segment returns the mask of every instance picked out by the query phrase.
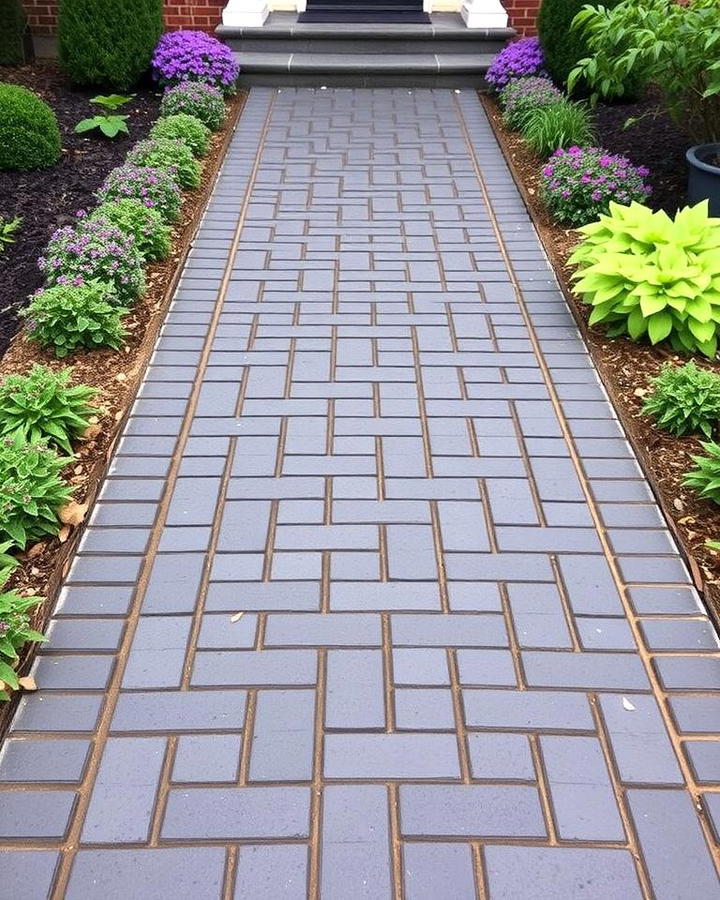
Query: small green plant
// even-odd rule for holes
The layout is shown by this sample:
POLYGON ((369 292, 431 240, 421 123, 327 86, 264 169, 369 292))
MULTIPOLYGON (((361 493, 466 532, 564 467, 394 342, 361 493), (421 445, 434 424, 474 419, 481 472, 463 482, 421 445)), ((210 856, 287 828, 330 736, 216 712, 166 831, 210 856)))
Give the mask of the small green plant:
POLYGON ((28 338, 52 349, 58 358, 63 358, 79 348, 95 349, 105 347, 117 349, 121 346, 126 333, 121 322, 121 316, 126 312, 118 302, 107 285, 99 282, 92 282, 81 285, 59 285, 40 291, 33 296, 29 304, 20 314, 28 319, 28 338))
POLYGON ((191 149, 183 141, 163 138, 159 139, 149 138, 137 143, 127 155, 127 162, 132 165, 169 170, 181 188, 192 189, 199 187, 201 178, 201 165, 194 157, 191 149))
POLYGON ((584 237, 568 261, 578 266, 575 288, 585 302, 593 307, 589 324, 607 324, 609 335, 627 334, 635 341, 647 336, 653 345, 668 339, 677 352, 701 352, 711 358, 716 356, 720 315, 720 220, 708 217, 708 202, 680 210, 673 220, 663 211, 655 212, 637 203, 626 206, 610 202, 608 214, 578 230, 584 237))
POLYGON ((150 138, 179 140, 188 146, 196 157, 201 157, 206 154, 211 134, 210 129, 194 116, 186 114, 176 114, 159 119, 150 131, 150 138))
POLYGON ((691 457, 696 467, 684 476, 683 484, 692 489, 701 497, 720 505, 720 445, 714 441, 701 442, 706 455, 702 456, 698 455, 691 457))
POLYGON ((161 216, 156 209, 144 205, 141 201, 133 199, 122 199, 114 201, 108 201, 99 205, 91 214, 90 220, 109 223, 135 239, 135 246, 143 259, 147 261, 163 260, 169 256, 171 247, 171 229, 165 225, 161 216))
POLYGON ((14 170, 25 171, 52 166, 57 162, 61 154, 60 134, 56 117, 49 105, 29 90, 19 85, 0 83, 0 170, 14 170))
POLYGON ((585 105, 567 100, 562 100, 555 103, 538 107, 525 118, 521 133, 532 151, 541 157, 547 157, 558 149, 566 149, 573 146, 587 146, 594 142, 595 135, 591 117, 585 105))
POLYGON ((539 107, 553 104, 563 100, 563 95, 548 78, 539 76, 528 76, 521 78, 513 79, 503 88, 499 95, 499 101, 503 109, 503 122, 510 130, 521 130, 527 120, 539 107))
POLYGON ((19 659, 19 651, 26 644, 32 642, 44 642, 47 638, 31 627, 30 611, 42 603, 44 598, 35 596, 21 596, 15 591, 3 591, 9 572, 4 575, 0 570, 0 701, 9 701, 9 693, 7 689, 16 690, 19 686, 16 669, 19 659))
POLYGON ((29 543, 57 534, 60 527, 58 516, 59 509, 68 503, 72 492, 70 486, 60 478, 60 472, 72 459, 59 456, 44 442, 33 444, 26 443, 21 434, 12 437, 0 438, 0 542, 10 541, 12 545, 24 550, 29 543))
POLYGON ((0 254, 2 254, 9 245, 15 242, 15 234, 19 229, 22 223, 22 217, 16 217, 10 220, 7 220, 0 216, 0 254))
POLYGON ((81 120, 75 127, 74 132, 83 133, 97 129, 104 135, 110 138, 115 138, 119 133, 130 134, 126 123, 129 115, 120 115, 115 111, 130 102, 134 95, 127 96, 115 94, 109 95, 99 95, 90 99, 90 103, 95 104, 101 107, 101 111, 95 116, 81 120))
POLYGON ((185 81, 166 89, 161 101, 160 112, 163 117, 184 113, 192 115, 197 118, 213 131, 218 131, 222 126, 226 112, 223 94, 220 90, 212 85, 197 81, 185 81))
POLYGON ((700 432, 710 439, 714 428, 720 418, 720 375, 705 369, 699 368, 691 361, 679 367, 667 363, 658 377, 651 379, 652 389, 643 406, 643 413, 652 417, 658 427, 677 436, 700 432))
POLYGON ((26 442, 34 444, 43 441, 56 445, 68 454, 72 453, 71 441, 81 435, 89 425, 88 417, 98 411, 90 404, 97 392, 95 388, 85 385, 70 385, 72 371, 69 367, 58 372, 36 363, 27 375, 10 375, 0 385, 0 437, 21 435, 26 442))

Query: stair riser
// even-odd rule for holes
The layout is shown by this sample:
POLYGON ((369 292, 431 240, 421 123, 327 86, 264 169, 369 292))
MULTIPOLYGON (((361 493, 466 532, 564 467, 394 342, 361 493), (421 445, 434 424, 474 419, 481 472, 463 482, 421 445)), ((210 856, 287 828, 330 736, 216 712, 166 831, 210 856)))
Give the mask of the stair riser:
POLYGON ((347 40, 340 38, 312 38, 306 39, 298 37, 294 38, 255 38, 233 39, 227 41, 228 45, 237 53, 250 52, 346 53, 358 54, 377 53, 400 55, 407 55, 419 53, 439 53, 496 54, 506 45, 504 41, 475 39, 459 40, 444 40, 440 38, 415 39, 410 41, 390 39, 361 39, 347 40))
POLYGON ((244 87, 258 86, 287 87, 332 87, 365 88, 399 87, 411 89, 452 88, 467 89, 487 89, 483 73, 465 73, 441 75, 422 74, 396 75, 365 73, 324 75, 320 74, 259 72, 241 74, 237 84, 244 87))

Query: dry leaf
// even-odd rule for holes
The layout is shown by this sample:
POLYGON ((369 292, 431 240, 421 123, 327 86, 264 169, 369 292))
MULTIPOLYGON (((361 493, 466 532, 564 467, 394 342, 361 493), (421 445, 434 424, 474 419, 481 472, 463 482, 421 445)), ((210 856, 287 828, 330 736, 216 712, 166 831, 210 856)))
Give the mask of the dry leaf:
POLYGON ((27 559, 32 559, 40 554, 45 550, 46 546, 46 542, 38 542, 29 549, 26 554, 27 559))
POLYGON ((641 387, 637 387, 634 392, 634 396, 639 397, 644 397, 647 393, 647 389, 641 387))
POLYGON ((673 501, 673 505, 676 510, 681 511, 684 509, 684 505, 683 501, 679 498, 675 498, 673 501))
POLYGON ((102 429, 99 424, 90 424, 81 436, 81 440, 89 441, 97 437, 101 433, 102 429))
POLYGON ((240 620, 243 616, 245 614, 244 611, 242 611, 235 614, 231 617, 230 621, 234 623, 240 620))
POLYGON ((115 377, 117 381, 122 382, 124 382, 127 378, 127 376, 123 373, 118 373, 115 377))
POLYGON ((18 678, 18 685, 26 691, 32 692, 37 691, 37 685, 35 679, 30 675, 18 678))
POLYGON ((58 531, 57 537, 60 543, 66 542, 70 534, 70 528, 67 524, 58 531))
POLYGON ((80 525, 84 520, 88 510, 88 503, 80 504, 74 501, 70 501, 67 505, 61 508, 58 513, 60 521, 65 525, 74 526, 80 525))
POLYGON ((40 573, 40 569, 37 567, 32 566, 30 570, 30 574, 34 576, 38 576, 40 573))

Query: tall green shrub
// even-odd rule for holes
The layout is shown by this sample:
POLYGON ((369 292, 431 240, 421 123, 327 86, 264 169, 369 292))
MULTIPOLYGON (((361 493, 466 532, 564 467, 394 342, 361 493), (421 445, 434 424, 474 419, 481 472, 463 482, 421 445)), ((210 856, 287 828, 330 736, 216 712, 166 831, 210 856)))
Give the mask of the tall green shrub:
POLYGON ((0 0, 0 65, 19 65, 26 62, 26 44, 25 40, 27 29, 27 21, 20 0, 0 0))
MULTIPOLYGON (((577 65, 578 61, 590 55, 586 36, 579 30, 570 27, 575 15, 591 0, 542 0, 537 22, 538 33, 545 60, 545 67, 555 82, 565 89, 570 71, 577 65)), ((601 0, 603 6, 608 9, 615 7, 621 0, 601 0)))
POLYGON ((135 85, 149 68, 152 52, 162 32, 162 0, 60 0, 58 14, 58 38, 60 63, 73 84, 125 90, 135 85))

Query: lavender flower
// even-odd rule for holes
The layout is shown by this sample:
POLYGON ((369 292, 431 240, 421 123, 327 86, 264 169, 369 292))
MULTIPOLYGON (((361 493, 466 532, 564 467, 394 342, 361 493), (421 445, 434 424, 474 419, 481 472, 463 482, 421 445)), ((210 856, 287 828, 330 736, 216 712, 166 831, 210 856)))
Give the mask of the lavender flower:
POLYGON ((172 85, 187 81, 205 82, 218 87, 226 94, 233 93, 239 71, 239 67, 230 48, 205 32, 183 30, 164 34, 156 46, 152 60, 153 77, 162 85, 172 85))
POLYGON ((100 202, 125 199, 137 199, 147 207, 156 209, 166 223, 178 221, 182 199, 180 189, 172 173, 164 169, 126 164, 112 169, 96 196, 100 202))
POLYGON ((164 117, 180 114, 192 115, 213 131, 217 131, 221 128, 225 115, 225 106, 222 93, 219 89, 210 84, 199 82, 185 81, 166 89, 161 102, 160 114, 164 117))
POLYGON ((543 70, 544 58, 538 37, 529 37, 509 44, 499 53, 486 73, 486 80, 494 89, 498 91, 514 79, 526 76, 539 74, 543 70))
POLYGON ((563 99, 563 94, 552 83, 548 78, 537 76, 526 76, 509 81, 499 94, 499 101, 503 109, 503 120, 506 126, 514 130, 521 130, 530 114, 536 109, 556 103, 563 99))
POLYGON ((566 150, 558 149, 541 170, 541 196, 554 220, 561 224, 578 227, 594 220, 601 214, 608 212, 610 200, 623 205, 628 205, 634 201, 642 203, 652 191, 644 179, 650 173, 646 167, 636 167, 625 157, 611 153, 603 148, 592 147, 584 148, 573 146, 566 150))

